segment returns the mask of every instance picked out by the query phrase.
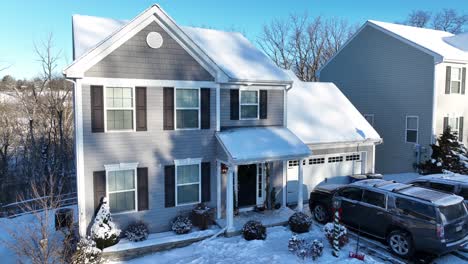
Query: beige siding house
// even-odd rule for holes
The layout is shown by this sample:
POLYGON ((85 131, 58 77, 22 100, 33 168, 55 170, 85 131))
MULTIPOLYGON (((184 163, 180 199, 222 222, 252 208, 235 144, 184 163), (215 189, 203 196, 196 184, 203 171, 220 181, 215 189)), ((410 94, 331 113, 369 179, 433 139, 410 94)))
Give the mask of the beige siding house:
POLYGON ((464 124, 468 114, 468 96, 466 92, 466 69, 468 65, 468 38, 466 34, 454 35, 447 32, 406 26, 376 21, 367 21, 334 57, 330 59, 320 71, 320 80, 335 83, 358 109, 373 125, 382 137, 384 142, 376 148, 376 171, 382 173, 397 173, 414 171, 416 164, 430 157, 430 145, 442 132, 444 127, 449 126, 459 134, 460 141, 468 144, 468 126, 464 124))

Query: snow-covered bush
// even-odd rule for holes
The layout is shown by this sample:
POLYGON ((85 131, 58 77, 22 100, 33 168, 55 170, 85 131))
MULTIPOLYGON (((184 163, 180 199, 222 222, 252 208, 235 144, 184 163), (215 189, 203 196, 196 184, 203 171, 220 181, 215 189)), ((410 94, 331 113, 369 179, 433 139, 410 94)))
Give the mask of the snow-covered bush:
MULTIPOLYGON (((338 236, 339 246, 342 247, 347 244, 349 240, 346 227, 340 224, 338 225, 339 229, 338 236)), ((331 245, 333 245, 334 231, 334 223, 328 223, 323 227, 323 231, 325 236, 331 245)))
POLYGON ((115 224, 112 222, 112 218, 110 212, 109 206, 106 198, 104 198, 100 208, 94 220, 94 222, 91 228, 91 238, 95 241, 98 248, 102 250, 104 248, 114 245, 118 243, 121 230, 117 228, 115 224))
POLYGON ((143 222, 139 222, 129 225, 125 231, 125 237, 129 240, 133 242, 137 242, 146 240, 148 236, 148 229, 147 225, 143 222))
POLYGON ((83 238, 78 242, 76 250, 72 257, 71 263, 74 264, 98 264, 102 262, 101 254, 101 250, 100 249, 96 247, 96 243, 89 237, 85 238, 83 238))
POLYGON ((189 233, 192 227, 192 223, 190 219, 188 217, 184 216, 177 216, 172 222, 172 230, 177 234, 184 234, 189 233))
POLYGON ((316 239, 315 239, 310 243, 309 243, 303 239, 300 239, 295 235, 289 239, 288 244, 288 250, 292 253, 301 258, 304 259, 307 257, 311 257, 314 260, 322 255, 324 246, 322 242, 316 239))
POLYGON ((312 222, 312 218, 305 214, 301 212, 296 212, 290 217, 288 222, 291 230, 296 233, 303 233, 308 232, 312 222))
POLYGON ((258 221, 253 220, 249 220, 243 227, 242 232, 244 239, 249 240, 265 240, 267 236, 266 231, 266 227, 262 225, 262 223, 258 221))

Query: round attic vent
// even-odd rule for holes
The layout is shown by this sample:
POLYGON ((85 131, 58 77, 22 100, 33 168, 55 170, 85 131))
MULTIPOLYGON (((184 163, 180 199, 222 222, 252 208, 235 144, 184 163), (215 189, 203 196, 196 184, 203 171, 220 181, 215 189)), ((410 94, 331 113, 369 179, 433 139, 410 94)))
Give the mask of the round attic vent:
POLYGON ((150 32, 147 36, 146 40, 148 45, 152 48, 155 49, 157 49, 161 47, 163 43, 163 39, 160 33, 156 32, 150 32))

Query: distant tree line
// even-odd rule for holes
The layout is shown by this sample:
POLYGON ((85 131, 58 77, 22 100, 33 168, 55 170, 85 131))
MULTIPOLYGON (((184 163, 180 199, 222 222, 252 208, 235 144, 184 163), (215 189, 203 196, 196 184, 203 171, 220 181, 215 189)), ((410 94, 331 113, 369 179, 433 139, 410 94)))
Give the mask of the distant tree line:
POLYGON ((46 40, 35 46, 35 52, 42 71, 37 78, 18 80, 8 75, 3 77, 0 82, 0 204, 14 202, 20 195, 24 199, 30 196, 32 184, 41 184, 48 181, 48 177, 54 177, 62 189, 70 191, 74 189, 74 185, 73 120, 72 85, 64 79, 62 75, 57 72, 57 63, 61 57, 60 52, 55 53, 51 34, 46 40))
POLYGON ((402 24, 418 27, 425 28, 429 28, 446 31, 455 34, 466 32, 468 24, 468 14, 461 14, 454 9, 444 9, 438 12, 434 13, 429 11, 419 10, 413 10, 402 24))

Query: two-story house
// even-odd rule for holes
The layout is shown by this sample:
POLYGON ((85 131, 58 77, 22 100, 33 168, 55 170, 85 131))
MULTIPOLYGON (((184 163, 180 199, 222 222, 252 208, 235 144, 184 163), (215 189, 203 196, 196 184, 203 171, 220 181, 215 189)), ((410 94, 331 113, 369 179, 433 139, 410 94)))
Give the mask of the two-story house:
POLYGON ((431 153, 430 146, 442 132, 444 128, 449 127, 457 133, 460 141, 468 144, 468 128, 463 123, 468 114, 468 95, 466 95, 466 70, 468 62, 468 34, 453 35, 447 32, 375 21, 367 21, 336 55, 329 60, 320 71, 320 80, 334 82, 376 129, 383 138, 384 143, 376 148, 376 170, 382 173, 397 173, 415 171, 414 165, 429 158, 431 153))
MULTIPOLYGON (((152 233, 170 230, 170 221, 177 215, 190 211, 197 203, 204 202, 216 210, 216 218, 225 218, 227 231, 232 231, 234 206, 248 210, 265 204, 267 196, 274 195, 277 202, 283 206, 287 204, 288 163, 308 164, 312 149, 286 127, 287 91, 293 87, 293 79, 239 33, 180 26, 156 4, 129 21, 124 21, 86 16, 73 16, 73 38, 74 62, 64 70, 65 77, 74 83, 76 154, 80 235, 85 234, 103 197, 107 197, 114 221, 122 228, 134 221, 145 221, 152 233)), ((341 151, 339 157, 330 158, 330 162, 337 163, 346 161, 347 150, 354 152, 355 148, 334 148, 332 141, 320 150, 323 155, 341 151)), ((307 189, 299 188, 294 197, 300 209, 307 195, 307 189)), ((294 182, 296 187, 304 185, 302 165, 298 165, 294 182)), ((363 173, 374 171, 372 161, 363 173)), ((361 130, 374 130, 365 122, 361 130)), ((371 153, 364 158, 372 160, 373 146, 369 146, 371 153)), ((336 171, 326 170, 329 176, 336 176, 336 171)), ((368 137, 362 135, 361 141, 369 141, 368 137)), ((325 166, 328 160, 315 166, 325 166)))

